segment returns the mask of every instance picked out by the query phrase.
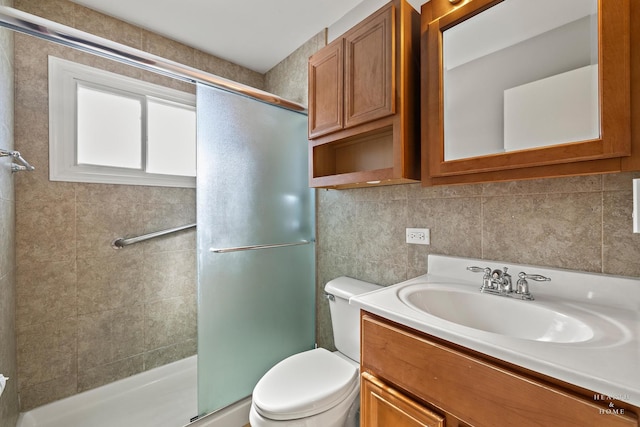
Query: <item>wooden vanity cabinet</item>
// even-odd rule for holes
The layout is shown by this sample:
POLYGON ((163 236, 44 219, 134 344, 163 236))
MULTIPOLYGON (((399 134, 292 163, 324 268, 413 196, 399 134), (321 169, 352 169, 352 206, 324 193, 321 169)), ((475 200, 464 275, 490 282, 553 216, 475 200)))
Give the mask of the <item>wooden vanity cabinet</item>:
POLYGON ((432 0, 422 6, 421 62, 422 138, 422 181, 424 186, 486 182, 565 176, 640 170, 640 133, 636 131, 634 123, 640 121, 640 109, 636 105, 640 100, 640 29, 630 24, 640 19, 640 3, 627 0, 616 1, 598 0, 600 52, 599 60, 600 138, 595 139, 445 161, 443 118, 443 31, 501 2, 503 0, 465 0, 454 4, 448 0, 432 0))
POLYGON ((534 427, 545 426, 582 427, 587 426, 638 427, 637 409, 620 401, 602 401, 593 397, 601 395, 508 364, 405 327, 363 311, 361 319, 361 373, 362 377, 361 408, 362 427, 397 426, 465 426, 486 427, 505 426, 534 427), (385 425, 380 419, 393 421, 385 425), (611 413, 614 406, 618 413, 611 413))
POLYGON ((414 182, 420 179, 420 156, 418 104, 419 66, 419 14, 404 0, 393 0, 309 58, 309 96, 310 186, 315 187, 341 188, 375 184, 414 182))

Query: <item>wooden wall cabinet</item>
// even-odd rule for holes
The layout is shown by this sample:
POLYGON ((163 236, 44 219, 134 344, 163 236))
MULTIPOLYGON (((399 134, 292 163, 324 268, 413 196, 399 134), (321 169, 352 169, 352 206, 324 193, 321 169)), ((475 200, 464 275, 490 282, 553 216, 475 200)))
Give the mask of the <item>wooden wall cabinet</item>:
POLYGON ((483 427, 506 426, 532 427, 545 426, 581 427, 585 426, 638 427, 637 408, 620 401, 600 401, 595 399, 596 393, 563 383, 558 380, 522 369, 402 326, 363 311, 361 326, 361 370, 362 374, 361 411, 361 427, 398 426, 468 426, 483 427), (610 405, 614 405, 620 412, 613 414, 610 405), (386 425, 380 419, 393 421, 386 425))
POLYGON ((443 32, 498 4, 504 0, 464 0, 453 5, 447 0, 432 0, 422 6, 421 62, 422 142, 422 173, 423 185, 453 184, 498 181, 640 170, 640 134, 635 128, 640 119, 640 31, 629 23, 640 20, 640 5, 630 0, 598 0, 599 78, 600 137, 598 138, 533 148, 446 160, 445 151, 443 73, 443 32))
POLYGON ((310 155, 310 186, 315 187, 341 188, 365 185, 413 182, 420 179, 419 150, 418 84, 419 80, 419 14, 404 0, 394 0, 309 58, 309 123, 310 155))

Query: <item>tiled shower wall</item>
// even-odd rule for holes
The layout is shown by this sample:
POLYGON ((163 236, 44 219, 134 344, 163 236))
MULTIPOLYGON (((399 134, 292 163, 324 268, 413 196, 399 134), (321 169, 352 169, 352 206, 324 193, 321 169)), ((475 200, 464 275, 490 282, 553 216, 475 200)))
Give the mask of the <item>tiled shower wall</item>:
MULTIPOLYGON (((0 426, 15 426, 19 410, 18 405, 17 382, 16 378, 17 372, 15 327, 15 275, 16 271, 15 244, 15 214, 14 175, 10 170, 10 158, 1 158, 0 163, 0 373, 10 378, 4 392, 0 398, 0 426)), ((13 99, 14 93, 13 70, 14 63, 13 46, 13 35, 11 31, 6 29, 0 29, 0 148, 10 150, 14 148, 14 131, 13 120, 14 116, 13 99)), ((13 0, 0 0, 0 6, 13 6, 13 0)))
MULTIPOLYGON (((15 176, 16 241, 17 373, 22 411, 88 389, 194 354, 196 350, 196 275, 195 234, 193 230, 116 250, 109 246, 113 239, 127 235, 136 235, 195 222, 195 189, 51 182, 48 178, 48 103, 47 56, 52 55, 186 91, 195 91, 192 85, 135 69, 27 36, 15 34, 15 120, 16 146, 38 169, 15 176)), ((260 88, 264 87, 264 76, 64 0, 15 0, 15 8, 200 69, 260 88)), ((3 193, 1 206, 8 211, 13 204, 3 193)))

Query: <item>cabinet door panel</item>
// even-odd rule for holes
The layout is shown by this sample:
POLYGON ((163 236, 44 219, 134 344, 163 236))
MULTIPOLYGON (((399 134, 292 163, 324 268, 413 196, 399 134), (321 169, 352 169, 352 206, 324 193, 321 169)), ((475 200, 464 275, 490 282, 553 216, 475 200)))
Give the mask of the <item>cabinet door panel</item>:
POLYGON ((345 38, 345 127, 350 127, 387 116, 395 113, 395 9, 392 4, 362 23, 357 31, 349 32, 345 38))
POLYGON ((408 398, 392 388, 386 385, 368 373, 363 373, 362 380, 361 396, 362 400, 361 407, 362 427, 444 427, 444 418, 408 398))
POLYGON ((343 87, 344 77, 343 48, 344 42, 342 38, 334 42, 310 58, 309 63, 309 138, 313 138, 343 129, 343 87))

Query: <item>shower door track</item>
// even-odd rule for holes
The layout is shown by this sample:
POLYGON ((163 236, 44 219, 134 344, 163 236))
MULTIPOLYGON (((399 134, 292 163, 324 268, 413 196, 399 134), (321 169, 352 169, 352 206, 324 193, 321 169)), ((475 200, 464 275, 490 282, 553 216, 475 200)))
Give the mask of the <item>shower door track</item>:
POLYGON ((256 100, 300 113, 307 114, 306 107, 298 103, 284 99, 278 96, 183 64, 137 49, 67 26, 6 6, 0 6, 0 27, 5 27, 16 31, 60 44, 143 69, 184 81, 203 84, 251 98, 256 100))

